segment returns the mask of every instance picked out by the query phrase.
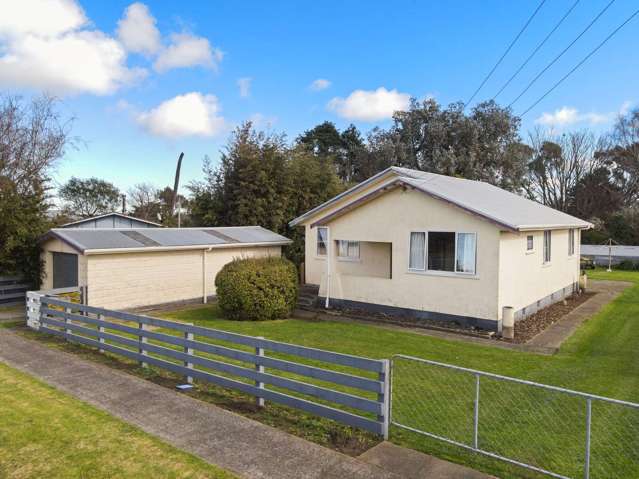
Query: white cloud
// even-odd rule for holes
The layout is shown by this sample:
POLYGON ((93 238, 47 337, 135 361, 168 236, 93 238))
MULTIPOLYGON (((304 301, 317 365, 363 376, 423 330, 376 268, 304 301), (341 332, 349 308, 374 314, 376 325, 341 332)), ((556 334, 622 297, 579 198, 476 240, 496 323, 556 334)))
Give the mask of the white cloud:
POLYGON ((150 133, 154 135, 169 138, 175 138, 191 136, 209 137, 220 133, 225 130, 225 119, 219 115, 220 109, 217 97, 213 95, 207 95, 197 92, 192 92, 183 95, 179 95, 162 103, 155 108, 136 115, 136 121, 150 133))
POLYGON ((245 98, 250 96, 250 91, 252 80, 253 79, 249 77, 246 77, 242 78, 238 78, 237 83, 239 90, 240 97, 245 98))
POLYGON ((276 116, 268 116, 261 114, 263 113, 254 113, 250 115, 249 119, 255 128, 260 129, 268 129, 272 128, 275 123, 277 123, 278 119, 276 116))
POLYGON ((540 117, 535 120, 535 123, 549 127, 563 128, 579 124, 585 124, 590 126, 594 126, 608 123, 614 120, 618 115, 628 111, 631 102, 624 102, 618 111, 613 112, 599 113, 595 112, 581 113, 577 108, 564 106, 552 112, 544 112, 540 117))
POLYGON ((315 80, 309 85, 309 89, 313 90, 314 91, 319 91, 324 90, 330 87, 332 82, 326 79, 320 78, 315 80))
POLYGON ((221 61, 223 56, 223 52, 216 48, 212 48, 207 38, 194 36, 188 33, 171 34, 171 44, 163 50, 160 53, 154 64, 155 71, 164 72, 176 68, 180 68, 196 66, 201 66, 211 68, 216 68, 221 61))
POLYGON ((112 93, 119 88, 144 76, 146 71, 138 68, 130 69, 126 64, 127 53, 118 41, 98 30, 87 28, 88 21, 81 7, 73 0, 22 0, 18 2, 11 2, 5 5, 0 16, 0 86, 41 89, 55 94, 90 93, 101 95, 112 93))
POLYGON ((337 97, 332 99, 327 105, 328 109, 334 111, 341 117, 352 120, 370 121, 374 121, 391 118, 395 111, 407 109, 409 105, 410 95, 405 93, 401 93, 394 89, 389 91, 385 88, 381 87, 374 91, 358 90, 353 91, 348 97, 344 98, 337 97))
POLYGON ((160 33, 156 26, 156 21, 145 4, 137 2, 127 7, 125 11, 124 16, 118 23, 117 35, 120 40, 126 49, 131 52, 147 54, 148 55, 157 53, 161 47, 161 42, 160 33))

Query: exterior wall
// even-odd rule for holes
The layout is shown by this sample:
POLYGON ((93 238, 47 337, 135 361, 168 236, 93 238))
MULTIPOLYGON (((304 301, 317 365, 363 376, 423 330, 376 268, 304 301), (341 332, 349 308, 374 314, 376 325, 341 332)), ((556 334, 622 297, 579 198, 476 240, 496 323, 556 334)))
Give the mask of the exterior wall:
MULTIPOLYGON (((459 316, 492 320, 496 320, 498 315, 499 246, 500 230, 493 224, 446 203, 432 198, 419 192, 399 188, 391 191, 333 220, 329 225, 332 254, 330 259, 332 271, 329 296, 336 299, 459 316), (409 272, 408 265, 410 232, 419 230, 468 232, 477 233, 477 263, 475 275, 438 272, 409 272), (339 273, 342 264, 336 260, 334 243, 335 239, 392 243, 392 279, 378 277, 354 276, 339 273)), ((316 258, 316 229, 310 227, 311 220, 306 223, 306 247, 307 281, 320 284, 320 296, 324 297, 327 291, 326 270, 326 258, 316 258)))
MULTIPOLYGON (((360 258, 356 260, 337 258, 336 272, 345 275, 373 277, 389 278, 391 273, 391 243, 369 242, 360 242, 360 258)), ((334 238, 336 240, 341 238, 334 238)))
POLYGON ((88 301, 89 305, 115 309, 121 309, 197 299, 201 300, 206 296, 215 295, 214 277, 225 264, 238 257, 281 256, 281 247, 267 247, 216 249, 207 252, 203 250, 127 253, 118 253, 88 256, 88 301))
POLYGON ((578 283, 580 271, 580 231, 575 229, 575 255, 568 255, 568 230, 551 230, 551 261, 547 264, 543 264, 543 231, 513 233, 501 232, 499 283, 499 317, 504 306, 512 306, 518 319, 534 312, 538 309, 562 298, 567 293, 572 292, 573 285, 578 283), (532 252, 526 252, 528 234, 534 236, 534 248, 532 252))
POLYGON ((54 252, 69 253, 78 255, 78 278, 79 286, 87 286, 87 256, 83 255, 63 241, 56 239, 51 239, 42 244, 41 254, 41 258, 44 264, 42 281, 40 289, 53 289, 53 262, 52 253, 54 252))

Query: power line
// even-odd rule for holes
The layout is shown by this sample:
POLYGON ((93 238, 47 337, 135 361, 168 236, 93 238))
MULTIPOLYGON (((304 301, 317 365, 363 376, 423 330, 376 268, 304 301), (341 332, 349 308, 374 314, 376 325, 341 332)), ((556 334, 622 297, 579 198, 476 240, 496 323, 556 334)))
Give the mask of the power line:
POLYGON ((517 35, 511 42, 506 50, 485 78, 466 103, 465 105, 471 104, 470 103, 485 84, 492 75, 497 68, 523 33, 527 28, 530 23, 547 0, 542 0, 535 10, 524 25, 517 35))
POLYGON ((595 48, 574 67, 548 90, 535 102, 519 116, 522 117, 526 114, 545 98, 549 94, 568 78, 573 73, 593 55, 606 43, 620 30, 636 16, 639 14, 639 9, 638 9, 613 31, 595 48))
POLYGON ((573 4, 554 27, 547 35, 537 46, 529 56, 493 97, 492 99, 495 100, 502 92, 512 81, 521 71, 529 62, 548 40, 560 26, 578 4, 579 4, 580 0, 576 0, 573 4))
POLYGON ((564 55, 596 22, 607 10, 616 0, 611 0, 598 14, 586 27, 575 39, 565 48, 536 76, 531 81, 525 88, 508 106, 509 108, 520 99, 541 76, 564 55))

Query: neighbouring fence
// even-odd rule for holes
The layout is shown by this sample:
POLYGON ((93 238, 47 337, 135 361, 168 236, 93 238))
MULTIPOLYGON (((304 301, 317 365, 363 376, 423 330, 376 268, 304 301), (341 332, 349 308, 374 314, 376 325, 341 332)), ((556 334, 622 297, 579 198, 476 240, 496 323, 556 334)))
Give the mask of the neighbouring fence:
POLYGON ((59 299, 40 292, 28 292, 27 319, 29 327, 82 344, 138 361, 143 366, 151 365, 183 376, 188 383, 195 379, 239 391, 256 397, 259 405, 265 400, 292 407, 387 437, 389 418, 389 361, 372 359, 316 349, 135 314, 88 306, 59 299), (337 366, 332 369, 311 364, 317 362, 337 366), (285 358, 267 355, 267 350, 285 358), (301 358, 306 364, 288 358, 301 358), (310 379, 313 383, 300 380, 302 378, 310 379), (240 346, 239 350, 228 346, 240 346), (353 370, 361 375, 349 373, 353 370), (248 351, 241 347, 251 347, 248 351))
POLYGON ((397 354, 392 361, 392 424, 399 427, 469 450, 558 478, 639 478, 639 404, 607 398, 565 389, 397 354))
POLYGON ((22 276, 0 276, 0 306, 20 304, 24 304, 26 293, 31 286, 22 276))

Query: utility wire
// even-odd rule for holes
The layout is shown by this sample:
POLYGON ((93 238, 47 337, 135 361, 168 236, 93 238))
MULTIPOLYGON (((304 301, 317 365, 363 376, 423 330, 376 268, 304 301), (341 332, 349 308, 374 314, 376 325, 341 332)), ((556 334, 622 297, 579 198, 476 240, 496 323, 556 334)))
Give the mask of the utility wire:
POLYGON ((535 10, 524 25, 517 35, 511 42, 506 50, 482 82, 469 99, 465 104, 466 105, 470 104, 470 103, 492 75, 497 68, 498 67, 517 41, 527 28, 530 23, 547 0, 542 0, 535 10))
POLYGON ((607 10, 616 0, 611 0, 598 14, 586 27, 575 39, 566 47, 536 76, 530 82, 525 88, 508 106, 509 108, 520 99, 541 76, 564 55, 597 21, 607 10))
POLYGON ((595 48, 574 67, 548 90, 535 102, 520 115, 519 116, 521 117, 528 113, 533 108, 539 103, 573 73, 593 55, 620 30, 636 16, 639 14, 639 8, 614 30, 595 48))
POLYGON ((537 46, 529 56, 493 97, 492 99, 495 100, 529 62, 548 40, 560 26, 578 4, 579 4, 580 0, 576 0, 573 4, 554 27, 547 35, 537 46))

